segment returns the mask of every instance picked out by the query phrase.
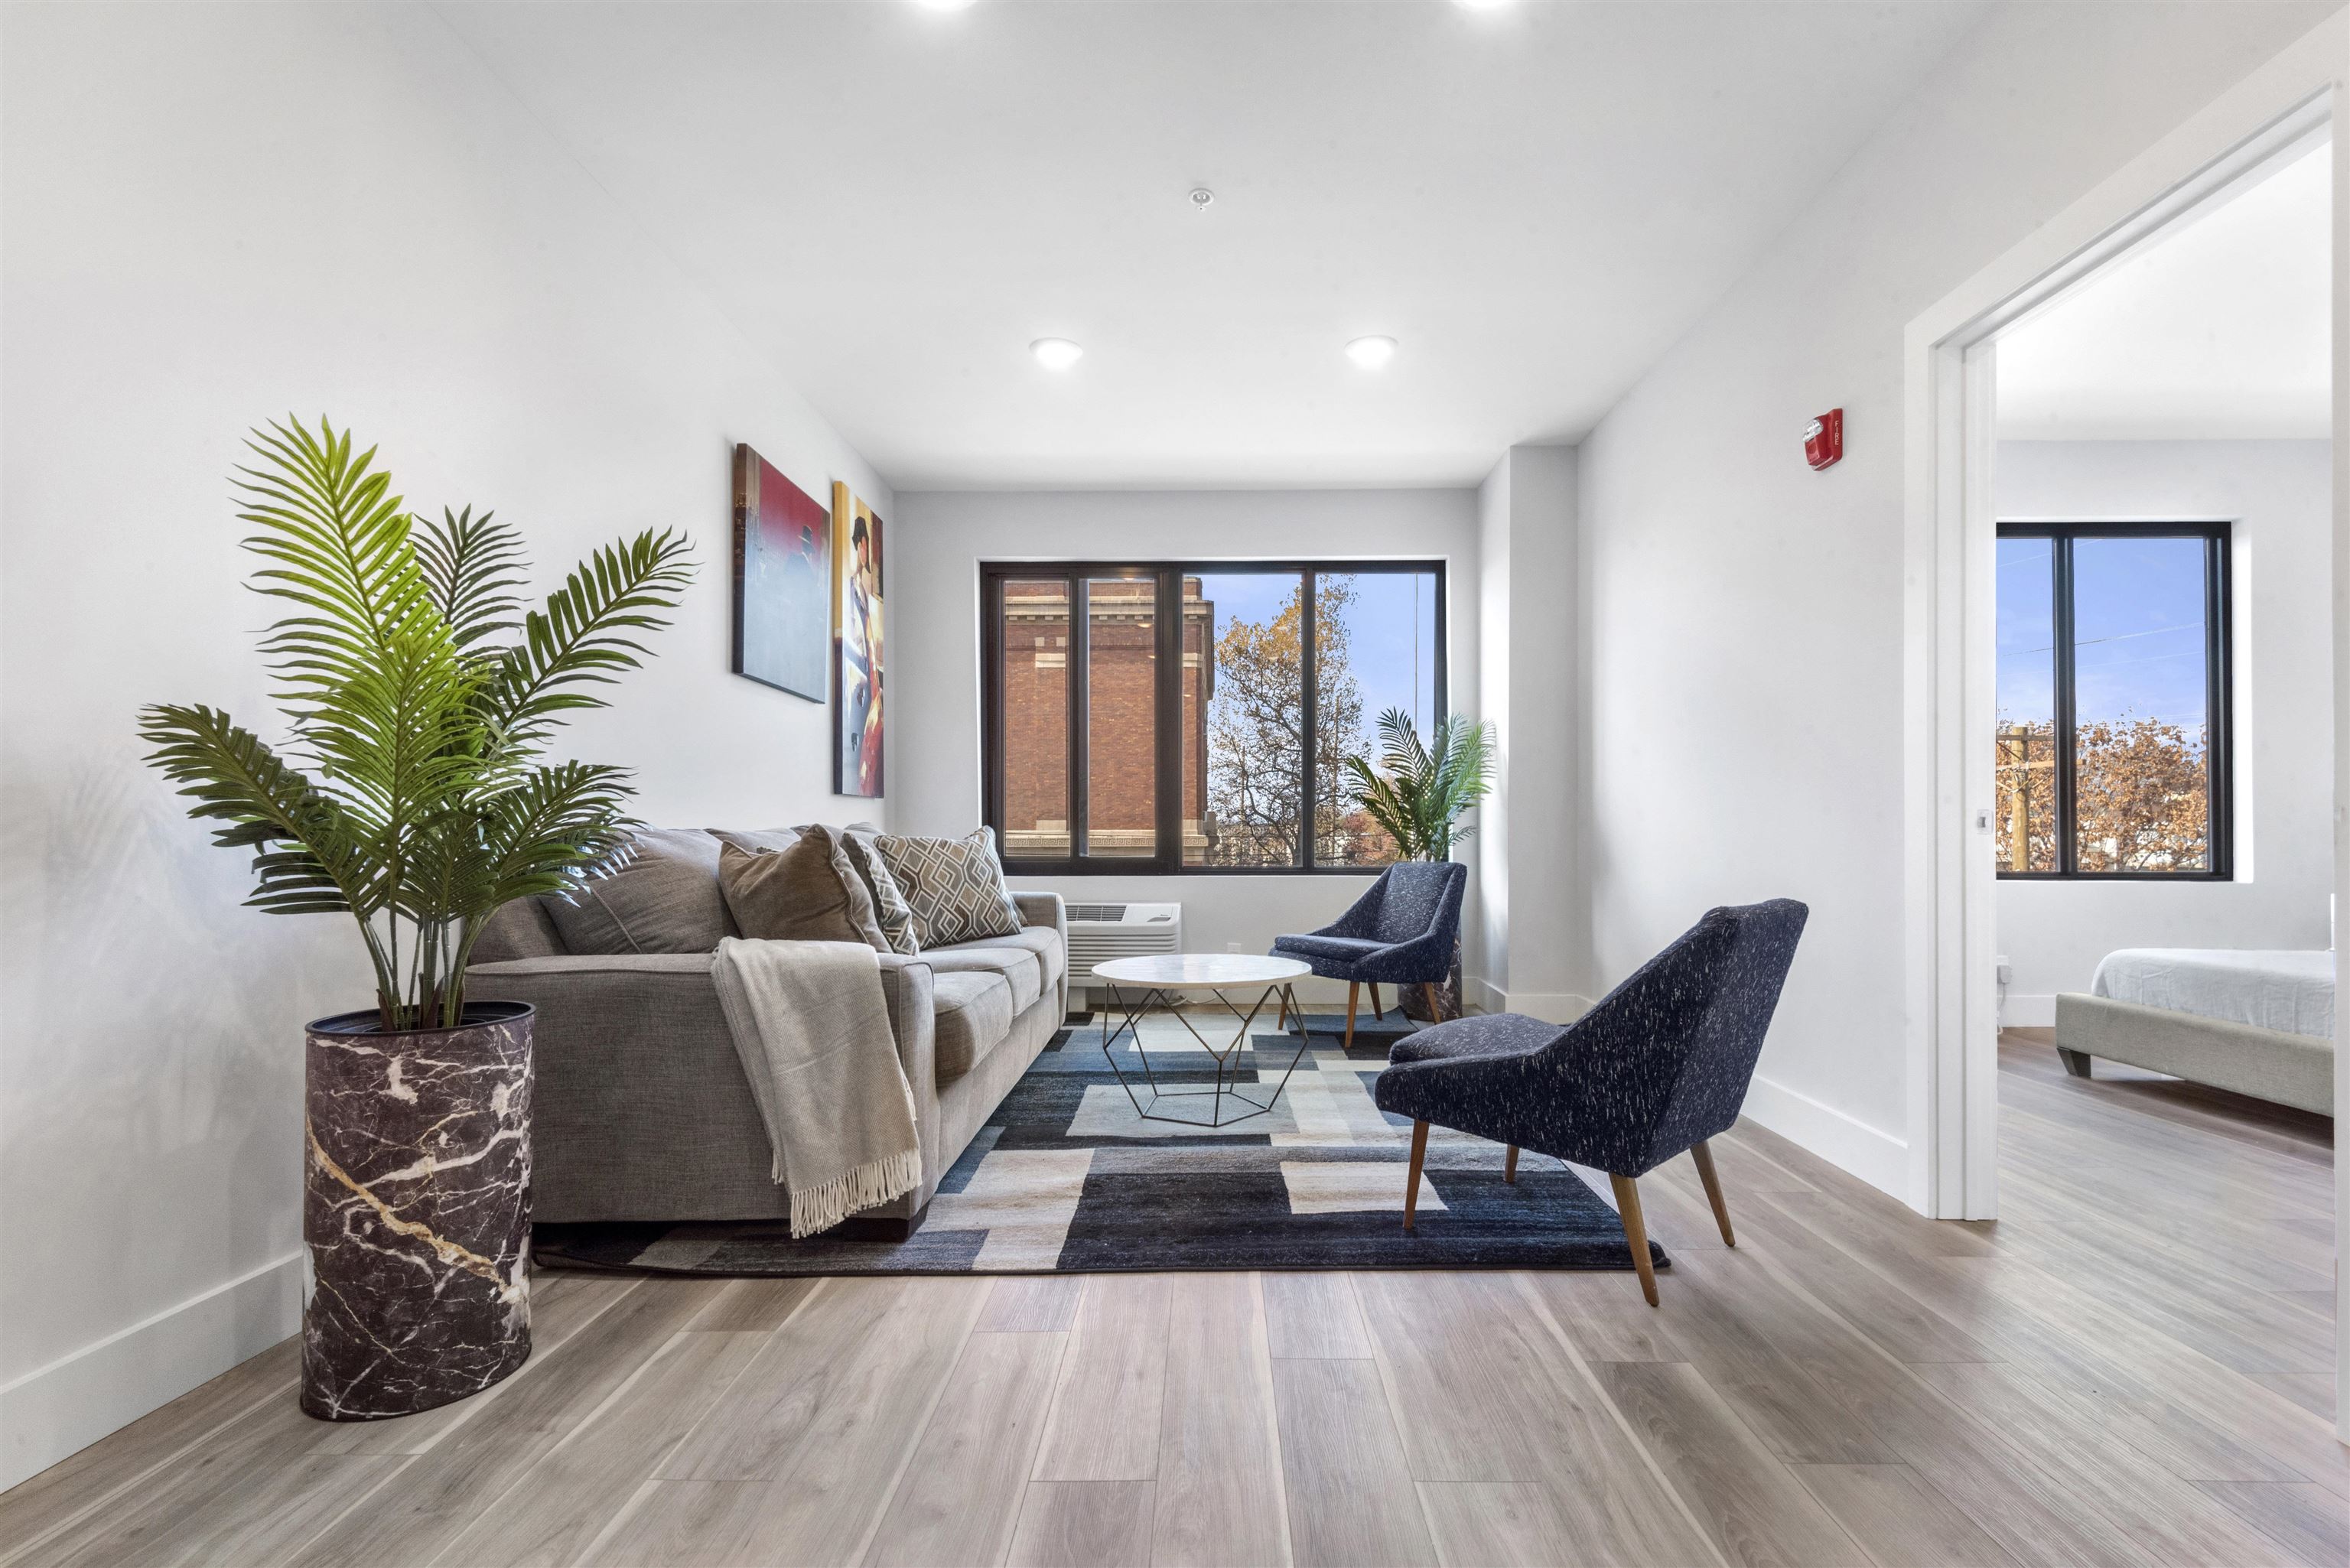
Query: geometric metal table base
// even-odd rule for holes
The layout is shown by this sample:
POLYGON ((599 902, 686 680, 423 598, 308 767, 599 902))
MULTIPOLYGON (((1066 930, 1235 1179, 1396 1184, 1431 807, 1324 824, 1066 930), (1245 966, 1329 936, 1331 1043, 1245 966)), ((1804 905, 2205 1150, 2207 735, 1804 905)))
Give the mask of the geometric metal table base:
POLYGON ((1180 997, 1157 986, 1132 991, 1110 981, 1111 1001, 1125 1016, 1104 1035, 1103 1054, 1141 1118, 1213 1129, 1231 1126, 1271 1111, 1311 1043, 1302 1033, 1298 1047, 1280 1079, 1261 1101, 1241 1092, 1239 1052, 1250 1044, 1249 1026, 1277 995, 1294 1015, 1299 1008, 1287 981, 1268 985, 1244 1016, 1224 995, 1226 990, 1246 990, 1248 985, 1186 988, 1209 990, 1239 1023, 1232 1042, 1220 1050, 1201 1034, 1180 1010, 1180 997), (1138 1023, 1158 1003, 1171 1012, 1218 1064, 1213 1085, 1160 1085, 1151 1066, 1149 1050, 1140 1038, 1138 1023), (1113 1049, 1120 1031, 1132 1035, 1143 1065, 1141 1086, 1149 1096, 1147 1104, 1137 1093, 1138 1085, 1118 1066, 1113 1049), (1174 1102, 1206 1099, 1205 1115, 1174 1102))

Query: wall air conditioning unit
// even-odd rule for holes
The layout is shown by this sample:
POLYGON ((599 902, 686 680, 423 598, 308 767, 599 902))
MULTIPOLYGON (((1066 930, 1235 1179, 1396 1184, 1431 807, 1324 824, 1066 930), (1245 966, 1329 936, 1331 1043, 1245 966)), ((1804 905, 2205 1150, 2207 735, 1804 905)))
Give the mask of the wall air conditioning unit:
POLYGON ((1074 903, 1067 905, 1069 980, 1073 987, 1097 988, 1091 972, 1094 966, 1118 959, 1182 951, 1180 903, 1074 903))

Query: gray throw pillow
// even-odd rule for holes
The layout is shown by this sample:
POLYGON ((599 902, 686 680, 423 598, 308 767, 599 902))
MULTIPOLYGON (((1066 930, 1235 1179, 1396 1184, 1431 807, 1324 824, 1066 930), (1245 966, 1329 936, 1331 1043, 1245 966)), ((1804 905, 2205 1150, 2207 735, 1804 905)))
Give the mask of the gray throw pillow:
POLYGON ((1004 883, 991 829, 983 826, 962 839, 922 838, 881 834, 875 843, 913 913, 917 942, 924 950, 991 937, 1017 934, 1022 921, 1004 883))
POLYGON ((718 879, 726 904, 743 937, 754 939, 862 942, 884 952, 892 950, 875 921, 871 898, 830 830, 817 826, 799 835, 787 848, 758 854, 729 842, 722 846, 718 879))
POLYGON ((735 930, 719 887, 720 842, 709 833, 689 829, 645 829, 635 836, 636 858, 615 874, 591 882, 568 899, 551 896, 544 903, 569 953, 582 955, 709 952, 735 930))
POLYGON ((893 951, 910 956, 920 952, 913 913, 877 845, 878 832, 851 826, 837 833, 848 859, 860 877, 873 900, 876 920, 893 951))

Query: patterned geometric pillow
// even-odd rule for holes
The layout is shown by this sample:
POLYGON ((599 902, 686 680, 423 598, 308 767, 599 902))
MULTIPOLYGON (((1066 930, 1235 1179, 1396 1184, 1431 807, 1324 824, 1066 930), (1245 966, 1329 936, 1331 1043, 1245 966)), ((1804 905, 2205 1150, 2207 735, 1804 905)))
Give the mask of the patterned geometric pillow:
POLYGON ((854 826, 837 831, 837 836, 850 860, 872 898, 878 924, 894 952, 914 956, 920 952, 914 913, 877 846, 878 832, 854 826))
POLYGON ((875 839, 879 852, 912 913, 916 940, 923 950, 990 937, 1018 934, 1023 924, 1006 888, 990 828, 981 827, 960 840, 880 835, 875 839))

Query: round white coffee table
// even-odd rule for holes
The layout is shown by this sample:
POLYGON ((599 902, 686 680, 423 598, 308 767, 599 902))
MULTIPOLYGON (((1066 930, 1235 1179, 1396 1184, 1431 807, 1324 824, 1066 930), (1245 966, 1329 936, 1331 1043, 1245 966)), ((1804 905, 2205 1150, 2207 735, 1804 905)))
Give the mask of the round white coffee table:
POLYGON ((1091 974, 1109 986, 1112 1003, 1124 1016, 1103 1035, 1103 1054, 1142 1118, 1199 1127, 1221 1127, 1271 1111, 1308 1046, 1305 1035, 1271 1093, 1262 1102, 1240 1092, 1239 1051, 1249 1043, 1249 1026, 1268 1003, 1279 995, 1291 1013, 1299 1011, 1291 984, 1312 971, 1303 961, 1277 957, 1223 953, 1176 953, 1116 960, 1095 966, 1091 974), (1213 1084, 1160 1085, 1139 1031, 1139 1020, 1155 1007, 1171 1012, 1217 1064, 1213 1084), (1180 1011, 1183 1002, 1211 997, 1238 1021, 1232 1040, 1221 1049, 1201 1035, 1180 1011), (1147 1104, 1116 1060, 1114 1045, 1120 1032, 1131 1034, 1143 1066, 1142 1083, 1149 1096, 1147 1104), (1208 1098, 1207 1116, 1174 1114, 1185 1107, 1168 1103, 1208 1098), (1225 992, 1260 992, 1244 1015, 1225 992))

